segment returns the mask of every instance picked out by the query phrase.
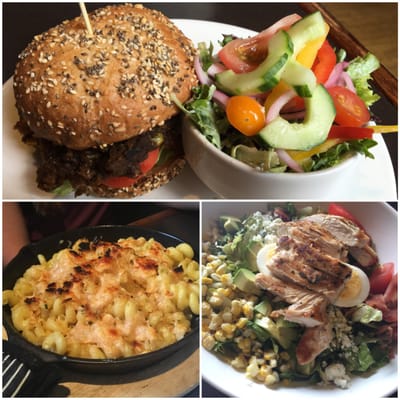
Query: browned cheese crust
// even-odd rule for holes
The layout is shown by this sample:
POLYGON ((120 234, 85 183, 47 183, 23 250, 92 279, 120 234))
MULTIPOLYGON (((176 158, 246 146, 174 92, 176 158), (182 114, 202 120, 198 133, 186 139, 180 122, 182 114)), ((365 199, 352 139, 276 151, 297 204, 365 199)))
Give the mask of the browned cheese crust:
POLYGON ((123 4, 99 9, 88 15, 95 35, 89 36, 82 16, 61 24, 36 37, 21 54, 14 75, 14 88, 17 109, 22 122, 28 125, 36 137, 44 138, 73 149, 83 149, 125 140, 154 128, 179 112, 169 97, 173 92, 182 103, 190 97, 192 88, 197 82, 193 66, 194 48, 190 40, 166 17, 158 11, 147 9, 140 5, 123 4))

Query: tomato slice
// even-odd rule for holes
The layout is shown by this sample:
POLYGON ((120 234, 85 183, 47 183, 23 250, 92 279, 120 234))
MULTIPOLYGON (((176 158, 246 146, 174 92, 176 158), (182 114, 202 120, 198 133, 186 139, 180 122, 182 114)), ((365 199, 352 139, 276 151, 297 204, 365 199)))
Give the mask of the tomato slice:
POLYGON ((356 127, 360 127, 365 124, 370 120, 370 114, 368 109, 362 99, 356 94, 347 88, 339 86, 334 86, 327 89, 333 100, 336 112, 335 122, 339 125, 351 126, 356 127))
POLYGON ((114 176, 116 177, 111 177, 105 178, 102 182, 102 184, 114 189, 118 189, 126 187, 129 187, 133 185, 138 181, 139 177, 133 178, 132 178, 125 176, 114 176))
POLYGON ((152 150, 148 153, 147 158, 139 164, 142 174, 145 174, 152 169, 157 162, 160 154, 160 150, 161 149, 157 148, 153 150, 152 150))
POLYGON ((127 187, 134 185, 139 179, 153 168, 157 162, 160 154, 160 148, 155 149, 150 151, 147 156, 145 160, 144 160, 139 164, 141 173, 138 177, 119 176, 115 176, 106 178, 101 183, 111 188, 117 189, 127 187))
POLYGON ((336 139, 352 140, 367 139, 371 139, 374 132, 374 130, 370 128, 345 126, 333 125, 330 130, 328 135, 328 139, 336 139))
POLYGON ((292 14, 281 19, 271 26, 254 36, 246 39, 236 39, 228 43, 219 51, 218 56, 220 60, 227 68, 232 70, 237 73, 242 73, 254 70, 266 57, 268 50, 269 39, 279 30, 288 28, 301 18, 301 16, 297 14, 292 14))
POLYGON ((335 203, 330 203, 328 207, 328 214, 334 215, 346 218, 354 223, 360 228, 364 230, 363 226, 361 224, 357 219, 356 217, 352 215, 352 214, 343 207, 335 203))
POLYGON ((388 286, 392 279, 394 272, 394 263, 390 262, 382 265, 374 269, 369 278, 370 284, 370 293, 375 294, 384 294, 388 286))
POLYGON ((318 83, 325 83, 328 79, 333 69, 336 64, 336 56, 335 52, 327 40, 326 39, 320 48, 317 53, 316 59, 313 64, 312 69, 316 77, 318 83))

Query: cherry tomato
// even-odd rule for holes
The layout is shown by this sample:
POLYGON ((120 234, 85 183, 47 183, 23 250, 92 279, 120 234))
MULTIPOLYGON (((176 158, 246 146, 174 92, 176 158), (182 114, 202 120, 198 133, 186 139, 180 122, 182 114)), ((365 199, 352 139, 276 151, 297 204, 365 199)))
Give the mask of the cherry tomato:
POLYGON ((351 126, 356 127, 360 127, 370 120, 370 114, 368 109, 362 99, 356 94, 347 88, 339 86, 335 86, 327 89, 333 100, 336 112, 335 122, 339 125, 351 126))
POLYGON ((265 115, 262 107, 255 99, 248 96, 233 96, 228 100, 226 108, 226 113, 229 123, 240 132, 247 136, 252 136, 257 134, 265 125, 265 115))
POLYGON ((147 158, 139 164, 141 173, 138 177, 119 176, 109 177, 103 180, 101 183, 111 188, 117 189, 125 187, 129 187, 135 184, 139 179, 153 168, 157 162, 159 157, 160 151, 158 147, 148 153, 147 158))
POLYGON ((279 30, 288 28, 302 17, 297 14, 292 14, 283 18, 265 30, 254 36, 246 39, 236 39, 228 43, 219 51, 218 56, 221 61, 227 68, 232 70, 237 73, 248 72, 255 69, 266 57, 268 50, 269 39, 279 30))
POLYGON ((351 221, 356 224, 359 228, 364 229, 360 222, 359 222, 355 216, 354 216, 348 211, 343 207, 335 203, 330 203, 328 207, 328 214, 339 216, 347 219, 351 221))
POLYGON ((325 83, 328 79, 333 69, 336 64, 336 56, 335 52, 331 46, 330 46, 329 42, 325 40, 320 48, 317 53, 316 59, 313 64, 312 69, 316 77, 318 83, 325 83))
POLYGON ((394 272, 394 263, 390 262, 391 263, 386 263, 374 269, 371 274, 369 278, 370 284, 370 293, 375 294, 384 294, 388 286, 392 279, 394 272))

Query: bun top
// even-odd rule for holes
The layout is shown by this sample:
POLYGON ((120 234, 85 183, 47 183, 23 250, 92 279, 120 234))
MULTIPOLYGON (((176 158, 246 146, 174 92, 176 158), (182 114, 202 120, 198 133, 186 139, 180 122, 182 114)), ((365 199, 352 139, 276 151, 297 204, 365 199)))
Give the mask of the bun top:
POLYGON ((94 36, 89 36, 82 16, 66 21, 36 37, 20 55, 14 76, 14 90, 17 108, 21 122, 29 127, 35 137, 44 138, 73 149, 81 149, 123 141, 160 125, 180 111, 169 98, 172 92, 182 103, 191 97, 191 88, 198 82, 193 68, 195 50, 190 40, 162 13, 136 5, 124 4, 101 8, 89 14, 94 36))

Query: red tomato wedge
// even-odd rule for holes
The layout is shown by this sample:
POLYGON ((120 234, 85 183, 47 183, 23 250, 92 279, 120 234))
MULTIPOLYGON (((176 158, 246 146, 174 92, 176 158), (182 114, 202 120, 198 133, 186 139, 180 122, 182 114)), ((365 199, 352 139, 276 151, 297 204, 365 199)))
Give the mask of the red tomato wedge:
POLYGON ((347 219, 351 221, 356 224, 359 228, 364 229, 360 222, 359 222, 355 216, 354 216, 348 211, 343 207, 335 203, 330 203, 328 207, 328 214, 339 216, 347 219))
POLYGON ((369 278, 370 284, 370 293, 375 294, 384 294, 388 286, 392 279, 394 272, 394 263, 390 262, 382 265, 374 269, 371 274, 369 278))
POLYGON ((160 149, 156 148, 148 153, 147 158, 139 164, 141 173, 139 176, 133 178, 125 176, 121 176, 109 177, 103 180, 102 184, 114 189, 117 189, 125 187, 129 187, 136 183, 139 179, 153 168, 157 162, 160 154, 160 149))
POLYGON ((336 56, 335 52, 327 40, 326 39, 318 51, 316 58, 312 67, 312 69, 316 77, 318 83, 325 83, 328 79, 333 69, 336 64, 336 56))
POLYGON ((283 29, 287 29, 297 21, 301 19, 301 16, 297 14, 292 14, 281 19, 274 24, 253 37, 242 39, 236 39, 228 43, 219 51, 218 56, 220 60, 227 68, 232 70, 237 73, 241 73, 248 72, 255 69, 266 57, 268 50, 269 39, 279 30, 283 29))
POLYGON ((356 94, 347 88, 339 86, 334 86, 327 89, 332 98, 336 111, 335 122, 339 125, 358 127, 360 127, 365 124, 370 120, 370 114, 368 109, 362 99, 356 94))

